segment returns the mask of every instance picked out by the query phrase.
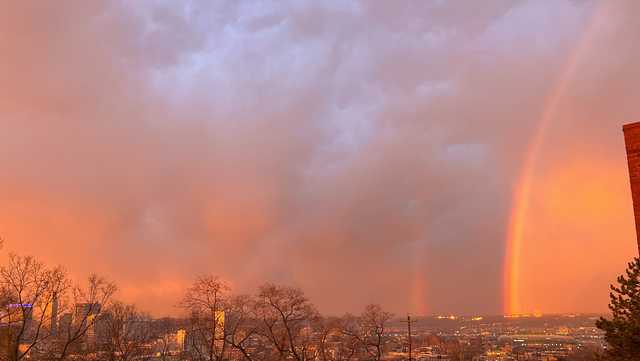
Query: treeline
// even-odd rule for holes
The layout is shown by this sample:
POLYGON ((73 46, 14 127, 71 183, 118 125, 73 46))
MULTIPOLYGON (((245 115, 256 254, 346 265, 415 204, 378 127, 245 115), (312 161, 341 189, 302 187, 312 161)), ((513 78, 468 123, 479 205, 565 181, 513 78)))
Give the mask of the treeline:
POLYGON ((182 305, 189 313, 187 349, 191 350, 192 357, 199 360, 227 360, 239 355, 246 360, 363 360, 381 360, 389 340, 386 328, 393 315, 377 305, 370 305, 358 316, 348 314, 342 317, 323 317, 300 289, 267 283, 261 286, 254 295, 233 295, 226 282, 212 275, 198 278, 186 292, 182 305))
POLYGON ((17 361, 37 355, 52 360, 61 361, 69 358, 71 354, 78 352, 88 333, 92 328, 99 314, 105 311, 104 306, 116 305, 111 301, 117 288, 114 284, 99 276, 93 274, 83 283, 74 283, 62 267, 49 267, 32 257, 25 257, 10 255, 8 263, 0 268, 0 300, 3 306, 0 316, 0 357, 12 361, 17 361), (58 318, 59 314, 67 317, 58 318))
POLYGON ((103 277, 92 275, 84 282, 74 283, 62 267, 49 267, 34 258, 11 255, 8 263, 0 268, 0 296, 5 307, 0 315, 0 357, 9 361, 32 359, 59 361, 75 359, 95 359, 113 361, 126 361, 143 359, 215 361, 230 360, 294 360, 299 361, 380 360, 391 345, 387 327, 393 315, 377 305, 369 305, 358 315, 347 314, 341 317, 324 317, 299 288, 265 283, 253 295, 233 294, 227 282, 215 276, 200 276, 186 290, 179 306, 187 312, 184 319, 153 319, 133 305, 123 303, 115 299, 116 285, 103 277))

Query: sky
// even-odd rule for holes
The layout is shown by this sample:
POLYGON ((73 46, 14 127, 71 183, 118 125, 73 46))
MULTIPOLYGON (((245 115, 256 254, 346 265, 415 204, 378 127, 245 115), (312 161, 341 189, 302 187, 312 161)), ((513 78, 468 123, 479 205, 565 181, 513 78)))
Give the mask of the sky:
POLYGON ((312 1, 22 1, 0 3, 0 234, 4 240, 2 259, 9 253, 33 255, 50 264, 61 264, 78 280, 96 271, 119 284, 118 297, 156 315, 175 314, 183 291, 198 274, 215 274, 229 281, 236 293, 250 292, 266 281, 301 287, 323 313, 357 312, 372 302, 399 314, 467 314, 605 312, 609 285, 637 252, 622 130, 622 125, 640 119, 640 21, 640 3, 634 0, 424 1, 340 0, 312 1))

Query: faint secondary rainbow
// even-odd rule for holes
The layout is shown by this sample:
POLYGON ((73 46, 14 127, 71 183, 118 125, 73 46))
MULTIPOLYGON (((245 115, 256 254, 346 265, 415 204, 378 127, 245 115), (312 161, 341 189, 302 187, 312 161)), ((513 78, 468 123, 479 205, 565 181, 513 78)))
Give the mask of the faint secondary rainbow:
POLYGON ((413 276, 411 287, 411 293, 410 297, 411 303, 409 307, 413 314, 419 316, 423 316, 427 314, 428 310, 426 299, 426 295, 427 291, 426 286, 427 281, 425 276, 426 266, 423 258, 426 251, 424 245, 418 245, 413 255, 413 268, 412 272, 413 276))
POLYGON ((568 59, 558 78, 557 82, 548 96, 544 109, 532 138, 528 146, 520 174, 512 195, 512 204, 506 238, 503 288, 504 296, 504 314, 518 314, 528 310, 523 310, 521 299, 521 277, 522 251, 527 214, 530 204, 534 174, 540 151, 548 128, 557 115, 559 103, 566 91, 569 84, 574 77, 579 60, 587 50, 593 39, 598 23, 602 20, 604 11, 603 7, 604 1, 600 1, 593 9, 587 27, 578 43, 569 55, 568 59))

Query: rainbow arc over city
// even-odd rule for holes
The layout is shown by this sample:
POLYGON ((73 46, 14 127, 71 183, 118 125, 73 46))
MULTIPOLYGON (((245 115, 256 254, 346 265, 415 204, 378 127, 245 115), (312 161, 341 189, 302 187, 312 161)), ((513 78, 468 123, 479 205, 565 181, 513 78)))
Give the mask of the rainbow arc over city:
POLYGON ((557 119, 560 102, 566 93, 571 82, 576 77, 578 65, 593 43, 596 34, 606 16, 607 11, 605 1, 600 1, 592 10, 587 28, 583 32, 580 39, 569 54, 568 58, 554 86, 549 93, 544 109, 539 119, 534 133, 528 145, 520 173, 512 194, 512 203, 506 235, 503 273, 503 312, 508 315, 514 315, 534 311, 525 308, 521 299, 522 273, 523 247, 526 241, 525 229, 532 196, 534 176, 540 152, 544 144, 544 140, 550 126, 557 119))
MULTIPOLYGON (((512 190, 511 203, 506 232, 504 251, 503 276, 503 311, 505 315, 517 316, 523 314, 540 314, 540 310, 526 309, 522 301, 522 273, 523 247, 526 241, 525 231, 533 193, 534 177, 540 154, 548 130, 554 121, 558 119, 559 106, 571 83, 576 77, 580 61, 591 48, 598 31, 607 16, 607 1, 599 1, 590 9, 588 25, 583 31, 575 45, 568 53, 567 59, 564 64, 548 94, 544 106, 526 150, 517 180, 512 190)), ((425 294, 427 290, 423 267, 416 267, 414 272, 411 298, 414 310, 425 315, 428 311, 425 294)))

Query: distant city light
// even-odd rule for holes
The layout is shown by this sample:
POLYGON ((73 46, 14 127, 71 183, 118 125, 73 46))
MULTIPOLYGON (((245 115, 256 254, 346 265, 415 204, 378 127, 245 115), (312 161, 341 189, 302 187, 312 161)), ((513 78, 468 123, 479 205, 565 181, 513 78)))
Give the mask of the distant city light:
POLYGON ((445 319, 456 320, 457 318, 457 317, 453 315, 445 316, 440 315, 435 318, 440 319, 445 319))

